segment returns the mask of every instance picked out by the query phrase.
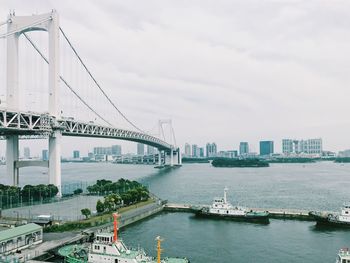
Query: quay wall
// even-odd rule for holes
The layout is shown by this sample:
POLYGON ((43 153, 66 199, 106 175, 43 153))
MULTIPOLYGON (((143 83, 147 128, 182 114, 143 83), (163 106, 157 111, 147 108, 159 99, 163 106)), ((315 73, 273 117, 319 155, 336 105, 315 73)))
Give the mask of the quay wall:
MULTIPOLYGON (((253 210, 261 212, 264 211, 268 211, 270 214, 270 218, 276 219, 293 220, 314 221, 314 219, 313 218, 309 216, 309 211, 305 210, 293 209, 280 209, 258 208, 250 208, 253 210)), ((209 207, 206 205, 201 205, 179 204, 169 203, 164 206, 164 211, 171 212, 181 212, 194 213, 200 209, 204 207, 209 207)))

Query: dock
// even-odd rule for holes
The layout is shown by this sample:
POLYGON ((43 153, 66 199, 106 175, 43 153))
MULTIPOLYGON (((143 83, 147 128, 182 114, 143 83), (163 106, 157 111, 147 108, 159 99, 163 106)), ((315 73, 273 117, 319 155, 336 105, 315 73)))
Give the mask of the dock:
MULTIPOLYGON (((313 221, 313 218, 309 216, 309 211, 307 210, 295 209, 287 209, 265 208, 248 208, 249 210, 260 211, 258 212, 268 211, 270 214, 270 218, 277 219, 301 220, 308 221, 313 221)), ((171 212, 183 212, 194 213, 202 208, 206 207, 210 207, 207 205, 198 205, 184 204, 172 203, 168 203, 164 205, 164 211, 171 212)), ((323 212, 326 213, 328 212, 323 212)))

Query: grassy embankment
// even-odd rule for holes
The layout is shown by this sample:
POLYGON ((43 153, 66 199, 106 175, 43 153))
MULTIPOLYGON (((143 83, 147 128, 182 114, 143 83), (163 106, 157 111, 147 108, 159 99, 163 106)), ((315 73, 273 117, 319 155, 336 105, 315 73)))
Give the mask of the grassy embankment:
MULTIPOLYGON (((87 228, 102 225, 113 221, 113 218, 111 213, 106 213, 99 215, 95 216, 91 216, 90 218, 84 220, 76 221, 70 221, 60 225, 55 225, 48 227, 44 228, 44 232, 59 232, 70 231, 86 229, 87 228)), ((146 201, 144 201, 124 207, 119 208, 116 212, 117 212, 122 215, 124 213, 131 210, 150 204, 155 202, 155 200, 153 199, 149 199, 146 201)))

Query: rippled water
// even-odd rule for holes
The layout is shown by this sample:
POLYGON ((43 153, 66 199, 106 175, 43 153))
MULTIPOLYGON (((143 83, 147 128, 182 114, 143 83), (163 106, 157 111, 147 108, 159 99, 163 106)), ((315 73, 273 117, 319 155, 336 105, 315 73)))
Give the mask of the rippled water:
MULTIPOLYGON (((350 201, 350 164, 341 165, 330 162, 322 162, 311 164, 273 164, 267 168, 214 168, 207 164, 185 164, 180 169, 166 170, 156 170, 152 166, 140 165, 118 165, 101 163, 95 164, 62 164, 63 183, 81 182, 89 182, 102 178, 116 180, 121 177, 137 180, 145 184, 157 195, 172 202, 202 204, 209 204, 214 196, 221 196, 225 186, 229 187, 229 198, 231 202, 253 207, 274 208, 291 208, 329 210, 337 211, 344 201, 350 201)), ((316 228, 314 222, 271 220, 270 225, 260 225, 194 218, 190 213, 168 213, 157 216, 124 229, 122 236, 130 245, 143 247, 150 253, 155 255, 155 238, 158 234, 164 237, 164 254, 171 256, 187 256, 193 262, 260 262, 334 262, 338 249, 345 246, 350 246, 350 231, 343 230, 316 228)), ((21 171, 20 184, 47 182, 47 175, 42 173, 44 168, 26 168, 21 171)), ((0 178, 4 176, 5 168, 3 165, 0 169, 0 178)))

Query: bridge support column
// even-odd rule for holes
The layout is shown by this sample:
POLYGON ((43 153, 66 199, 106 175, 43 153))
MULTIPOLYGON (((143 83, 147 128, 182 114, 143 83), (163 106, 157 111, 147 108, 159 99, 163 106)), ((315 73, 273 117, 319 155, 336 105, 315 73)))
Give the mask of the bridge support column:
POLYGON ((49 183, 54 185, 58 187, 59 193, 58 191, 58 196, 61 197, 62 196, 61 187, 61 143, 62 135, 60 131, 55 131, 49 138, 49 183))
POLYGON ((19 170, 15 165, 19 158, 19 142, 18 135, 12 135, 7 137, 6 142, 6 154, 7 182, 10 186, 11 185, 17 186, 19 183, 19 170))
POLYGON ((170 166, 172 167, 174 165, 173 154, 173 149, 171 149, 170 152, 170 166))
POLYGON ((158 165, 159 167, 162 165, 161 158, 162 160, 161 154, 161 150, 158 150, 158 165))

